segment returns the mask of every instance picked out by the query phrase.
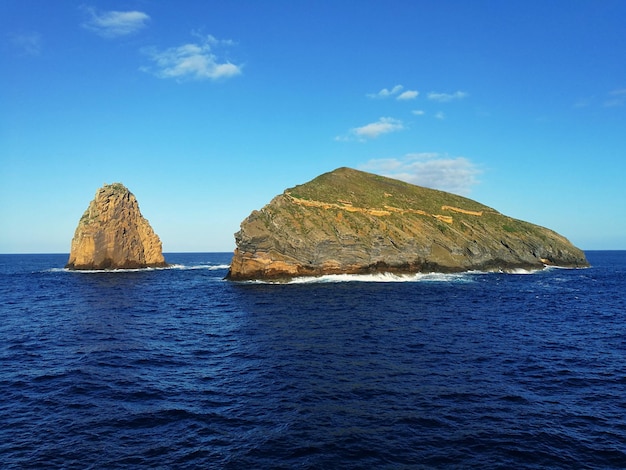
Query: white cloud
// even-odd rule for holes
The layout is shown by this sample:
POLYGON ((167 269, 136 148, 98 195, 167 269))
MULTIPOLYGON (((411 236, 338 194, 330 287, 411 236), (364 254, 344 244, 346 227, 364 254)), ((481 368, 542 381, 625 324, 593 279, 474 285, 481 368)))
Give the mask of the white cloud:
POLYGON ((42 47, 42 43, 41 34, 34 32, 25 32, 21 33, 10 33, 9 38, 11 42, 22 54, 32 56, 37 56, 41 53, 42 47))
POLYGON ((604 96, 593 95, 580 99, 573 104, 573 108, 581 109, 582 108, 588 108, 600 106, 607 108, 618 107, 626 105, 626 88, 619 88, 621 89, 616 89, 604 94, 604 96))
POLYGON ((414 110, 413 109, 412 114, 420 116, 425 114, 425 111, 421 110, 414 110))
POLYGON ((470 193, 472 187, 478 184, 477 176, 483 172, 478 167, 465 157, 451 157, 445 154, 433 153, 416 153, 407 155, 402 158, 376 159, 367 162, 359 168, 361 169, 422 186, 442 190, 457 194, 466 195, 470 193))
POLYGON ((432 92, 428 93, 427 97, 431 100, 441 102, 449 102, 454 100, 463 99, 469 95, 465 92, 461 91, 457 91, 453 93, 440 93, 432 92))
POLYGON ((593 98, 582 98, 575 102, 573 106, 575 108, 585 108, 590 106, 593 102, 593 98))
POLYGON ((90 17, 82 26, 87 29, 105 38, 114 38, 131 34, 145 27, 147 22, 150 20, 150 16, 143 12, 137 11, 111 11, 99 12, 94 8, 85 6, 84 10, 88 13, 90 17))
POLYGON ((626 103, 626 89, 617 89, 609 92, 609 97, 604 103, 604 107, 612 107, 621 106, 626 103))
POLYGON ((446 116, 445 115, 441 110, 434 115, 434 117, 439 120, 444 120, 446 116))
POLYGON ((389 117, 381 117, 378 121, 351 129, 348 136, 338 137, 335 140, 346 141, 352 140, 355 138, 360 141, 364 141, 368 139, 373 139, 385 134, 398 131, 405 129, 403 122, 400 120, 389 117))
POLYGON ((373 93, 367 94, 368 97, 373 98, 386 98, 395 95, 399 93, 405 88, 401 85, 396 85, 390 90, 386 88, 384 88, 378 92, 377 93, 373 93))
POLYGON ((235 76, 241 74, 242 66, 226 61, 219 61, 213 51, 213 46, 222 45, 232 45, 232 41, 227 40, 221 41, 210 35, 200 38, 200 42, 169 48, 161 51, 151 48, 144 51, 156 65, 155 69, 143 68, 144 71, 148 71, 160 78, 174 78, 180 80, 187 79, 202 80, 209 79, 213 80, 235 76))
POLYGON ((398 95, 396 99, 399 100, 411 100, 416 98, 419 94, 419 92, 415 90, 407 90, 398 95))

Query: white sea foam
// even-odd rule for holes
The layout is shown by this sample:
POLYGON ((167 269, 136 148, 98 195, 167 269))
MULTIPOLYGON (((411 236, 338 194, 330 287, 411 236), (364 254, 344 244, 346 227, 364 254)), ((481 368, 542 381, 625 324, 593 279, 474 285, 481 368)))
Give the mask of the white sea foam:
POLYGON ((186 265, 176 264, 170 266, 169 269, 190 270, 203 270, 201 269, 210 270, 218 270, 227 269, 231 268, 229 264, 224 264, 214 265, 210 264, 190 265, 186 265))
POLYGON ((453 282, 457 283, 466 282, 473 282, 476 276, 497 274, 520 275, 530 275, 539 273, 551 269, 570 269, 570 268, 554 266, 545 266, 544 268, 532 269, 526 269, 518 268, 495 271, 479 271, 475 270, 459 273, 422 273, 402 274, 386 273, 364 274, 340 274, 317 276, 305 276, 292 278, 288 280, 258 280, 244 281, 248 283, 267 284, 302 284, 325 283, 360 282, 390 283, 409 282, 453 282))
POLYGON ((96 270, 72 270, 65 268, 53 268, 46 271, 51 272, 68 272, 86 274, 100 274, 104 273, 108 274, 140 272, 176 270, 208 270, 210 271, 227 269, 231 266, 227 264, 221 264, 215 265, 211 264, 193 265, 174 264, 164 267, 131 268, 116 269, 96 270))
MULTIPOLYGON (((552 265, 545 265, 541 268, 531 269, 516 268, 499 271, 502 273, 508 274, 523 275, 534 274, 552 270, 563 270, 580 269, 580 268, 552 265)), ((586 269, 585 267, 581 269, 586 269)))
POLYGON ((56 270, 74 273, 87 274, 100 274, 105 273, 109 274, 121 273, 144 272, 166 270, 171 268, 169 267, 148 267, 144 268, 124 268, 116 269, 94 270, 75 270, 64 268, 56 270))
POLYGON ((452 274, 436 273, 421 273, 405 274, 383 273, 378 273, 374 274, 338 274, 318 276, 305 276, 293 278, 287 281, 276 281, 260 280, 246 281, 250 283, 275 284, 304 284, 327 283, 361 282, 376 283, 426 282, 472 282, 472 273, 456 273, 452 274))
POLYGON ((528 269, 518 268, 514 268, 512 269, 508 269, 501 271, 506 274, 523 275, 528 275, 543 271, 543 267, 542 269, 528 269))
POLYGON ((571 267, 566 266, 550 265, 545 265, 545 270, 553 270, 551 269, 560 270, 572 270, 589 269, 589 266, 571 267))

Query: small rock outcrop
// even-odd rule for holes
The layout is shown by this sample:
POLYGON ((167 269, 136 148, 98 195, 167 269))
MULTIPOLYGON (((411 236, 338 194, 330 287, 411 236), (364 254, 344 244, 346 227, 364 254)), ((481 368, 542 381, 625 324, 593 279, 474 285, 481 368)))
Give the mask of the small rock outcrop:
POLYGON ((471 270, 485 270, 540 269, 548 265, 568 267, 587 267, 588 263, 583 252, 562 236, 546 228, 508 217, 491 208, 469 199, 441 191, 420 187, 396 180, 347 168, 342 168, 322 175, 307 183, 287 190, 258 211, 254 211, 242 222, 240 231, 235 234, 236 247, 227 278, 232 280, 275 279, 329 274, 389 272, 398 273, 431 272, 459 272, 471 270))
POLYGON ((70 255, 66 268, 76 270, 97 270, 131 268, 161 267, 168 266, 163 257, 161 242, 146 219, 142 216, 135 196, 121 183, 113 183, 99 189, 80 220, 71 243, 70 255))

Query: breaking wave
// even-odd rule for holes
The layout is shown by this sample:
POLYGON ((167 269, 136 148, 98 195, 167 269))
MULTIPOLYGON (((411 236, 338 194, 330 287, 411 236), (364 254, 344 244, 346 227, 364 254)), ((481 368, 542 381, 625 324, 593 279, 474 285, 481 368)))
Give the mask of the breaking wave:
POLYGON ((85 274, 110 274, 123 273, 146 272, 158 271, 179 270, 183 271, 190 270, 207 270, 212 271, 229 269, 230 265, 228 264, 202 264, 194 265, 173 264, 163 267, 131 268, 96 270, 72 270, 65 268, 51 268, 45 272, 65 272, 85 274))
POLYGON ((208 264, 190 265, 174 264, 169 267, 169 269, 190 270, 203 270, 201 269, 210 270, 221 270, 230 268, 230 264, 208 264))
POLYGON ((474 282, 477 276, 488 275, 531 275, 543 272, 552 269, 570 269, 551 266, 546 266, 545 268, 537 269, 525 269, 519 268, 494 271, 481 271, 475 270, 459 273, 416 273, 406 274, 386 273, 364 274, 337 274, 317 276, 305 276, 292 278, 288 280, 259 280, 243 281, 248 283, 269 284, 308 284, 354 282, 373 283, 429 282, 450 283, 461 283, 474 282))
MULTIPOLYGON (((471 282, 473 276, 491 274, 530 275, 554 269, 574 269, 574 268, 555 266, 547 266, 539 269, 529 269, 517 268, 495 271, 470 271, 459 273, 418 273, 404 274, 386 273, 364 274, 337 274, 318 276, 305 276, 293 278, 287 281, 261 280, 243 281, 248 283, 281 284, 337 283, 344 282, 369 282, 386 283, 409 282, 471 282)), ((164 267, 130 268, 98 270, 72 270, 65 268, 51 268, 45 272, 67 272, 85 274, 101 274, 130 273, 175 270, 183 271, 194 270, 206 270, 211 271, 226 270, 230 269, 230 264, 222 263, 185 264, 174 263, 164 267)))
POLYGON ((424 273, 402 274, 387 273, 365 274, 337 274, 317 276, 307 276, 297 277, 284 281, 261 280, 245 281, 249 283, 276 284, 303 284, 326 283, 360 282, 369 283, 390 283, 413 282, 472 282, 472 277, 477 273, 471 272, 449 274, 439 273, 424 273))
POLYGON ((535 273, 543 271, 546 268, 536 269, 535 269, 513 268, 512 269, 508 269, 500 271, 500 272, 504 274, 525 275, 535 274, 535 273))

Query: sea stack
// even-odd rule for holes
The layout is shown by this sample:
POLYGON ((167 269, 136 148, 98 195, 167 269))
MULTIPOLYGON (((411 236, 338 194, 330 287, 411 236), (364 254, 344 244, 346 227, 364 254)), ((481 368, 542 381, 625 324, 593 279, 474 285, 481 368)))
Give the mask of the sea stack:
POLYGON ((567 267, 588 267, 585 254, 564 237, 549 229, 503 215, 494 209, 464 197, 348 168, 340 168, 316 178, 307 183, 286 190, 261 209, 253 212, 241 223, 240 231, 235 234, 236 247, 227 278, 234 280, 274 279, 335 274, 442 272, 446 273, 476 270, 490 271, 524 269, 541 269, 548 265, 567 267))
POLYGON ((123 184, 115 183, 100 188, 79 221, 71 245, 70 255, 66 268, 74 270, 101 270, 131 268, 162 267, 167 266, 162 253, 162 244, 147 220, 142 215, 135 197, 123 184))

